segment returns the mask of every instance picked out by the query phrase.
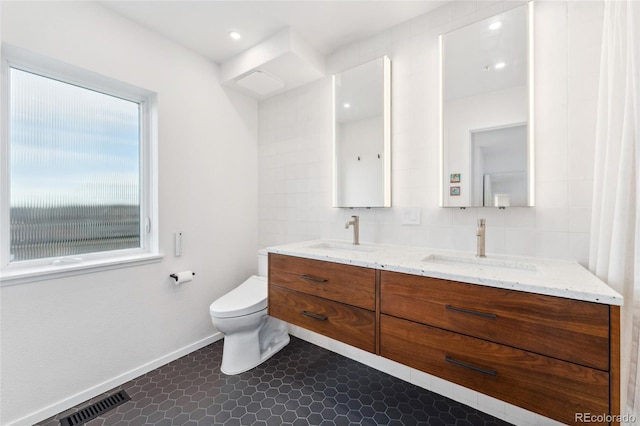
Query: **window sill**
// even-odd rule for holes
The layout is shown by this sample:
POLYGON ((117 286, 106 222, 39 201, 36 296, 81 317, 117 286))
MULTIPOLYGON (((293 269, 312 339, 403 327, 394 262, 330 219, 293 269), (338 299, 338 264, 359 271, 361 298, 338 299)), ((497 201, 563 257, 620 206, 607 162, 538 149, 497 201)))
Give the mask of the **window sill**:
POLYGON ((53 265, 4 271, 0 272, 0 287, 9 286, 45 280, 57 279, 77 275, 86 274, 122 268, 138 266, 160 262, 165 255, 160 254, 141 254, 131 256, 105 259, 98 259, 70 265, 69 264, 57 266, 53 265))

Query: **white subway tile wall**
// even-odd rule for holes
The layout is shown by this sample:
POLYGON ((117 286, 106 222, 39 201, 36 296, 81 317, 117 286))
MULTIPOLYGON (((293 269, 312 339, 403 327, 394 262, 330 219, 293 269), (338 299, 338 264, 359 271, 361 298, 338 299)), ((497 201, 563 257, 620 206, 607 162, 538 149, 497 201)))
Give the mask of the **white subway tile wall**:
POLYGON ((468 208, 464 210, 439 207, 438 72, 439 68, 438 35, 525 3, 513 1, 470 1, 449 4, 364 40, 341 47, 327 57, 327 76, 321 80, 261 102, 259 107, 259 243, 261 247, 316 238, 350 239, 352 230, 345 230, 344 223, 353 214, 361 215, 360 241, 386 243, 471 251, 475 250, 475 223, 478 218, 487 218, 487 253, 574 260, 587 264, 591 208, 602 11, 602 2, 535 2, 535 69, 536 205, 532 208, 468 208), (392 209, 332 209, 332 150, 331 75, 383 55, 388 55, 392 63, 392 209), (407 207, 420 207, 421 225, 401 225, 402 210, 407 207))

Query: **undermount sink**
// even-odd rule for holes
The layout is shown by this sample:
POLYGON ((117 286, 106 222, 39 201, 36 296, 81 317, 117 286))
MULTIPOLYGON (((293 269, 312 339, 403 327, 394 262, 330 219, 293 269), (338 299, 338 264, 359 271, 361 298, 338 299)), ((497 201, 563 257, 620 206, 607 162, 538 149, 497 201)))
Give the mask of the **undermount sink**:
POLYGON ((469 257, 455 256, 432 254, 423 259, 423 262, 434 263, 432 264, 454 265, 470 267, 477 267, 483 269, 509 269, 514 270, 536 272, 538 269, 535 264, 512 260, 487 258, 469 257))
POLYGON ((374 248, 361 245, 356 245, 345 243, 324 242, 307 246, 308 248, 329 250, 354 251, 359 252, 365 252, 369 253, 377 251, 374 248))

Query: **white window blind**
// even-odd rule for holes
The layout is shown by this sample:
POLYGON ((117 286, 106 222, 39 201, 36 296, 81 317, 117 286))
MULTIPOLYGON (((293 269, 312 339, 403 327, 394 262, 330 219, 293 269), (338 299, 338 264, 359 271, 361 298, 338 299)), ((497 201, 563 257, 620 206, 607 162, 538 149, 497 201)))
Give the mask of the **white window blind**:
POLYGON ((8 114, 9 176, 10 262, 77 255, 141 247, 141 107, 139 103, 11 67, 9 71, 9 109, 8 114))

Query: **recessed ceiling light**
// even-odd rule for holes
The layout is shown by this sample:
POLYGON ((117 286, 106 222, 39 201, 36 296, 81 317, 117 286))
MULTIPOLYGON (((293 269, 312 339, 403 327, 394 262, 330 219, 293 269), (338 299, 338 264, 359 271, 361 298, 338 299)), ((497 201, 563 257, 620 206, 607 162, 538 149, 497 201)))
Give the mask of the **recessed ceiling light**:
POLYGON ((344 103, 343 106, 345 108, 350 108, 351 106, 351 104, 347 102, 348 103, 344 103))
POLYGON ((233 39, 233 40, 237 40, 241 39, 241 34, 235 31, 231 31, 230 33, 229 31, 229 37, 233 39))
POLYGON ((506 66, 505 62, 499 62, 494 65, 495 70, 496 69, 501 69, 505 67, 506 66))
POLYGON ((493 22, 489 27, 489 29, 494 30, 496 30, 500 28, 502 24, 500 21, 495 21, 497 22, 493 22))

